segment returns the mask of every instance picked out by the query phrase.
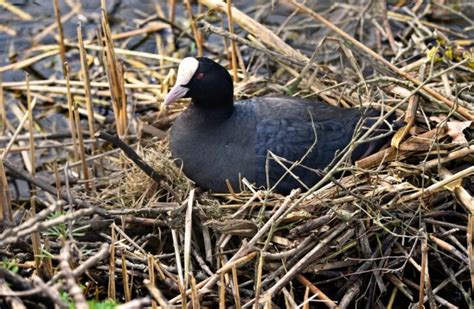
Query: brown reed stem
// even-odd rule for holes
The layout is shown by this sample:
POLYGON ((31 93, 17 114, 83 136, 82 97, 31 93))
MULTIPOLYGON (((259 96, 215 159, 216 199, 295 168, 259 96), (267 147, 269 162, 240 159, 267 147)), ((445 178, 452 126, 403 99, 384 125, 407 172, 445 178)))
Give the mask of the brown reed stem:
POLYGON ((87 190, 91 190, 91 185, 89 181, 90 180, 89 171, 86 159, 87 159, 86 156, 84 143, 82 126, 81 126, 79 113, 77 105, 74 101, 74 117, 78 140, 79 149, 79 153, 82 167, 83 178, 85 182, 85 186, 87 190))
POLYGON ((11 205, 11 196, 8 181, 5 172, 4 164, 2 159, 0 157, 0 222, 5 222, 10 225, 13 221, 13 213, 11 205))
POLYGON ((73 157, 75 161, 77 161, 79 152, 78 150, 77 131, 74 114, 74 106, 70 83, 69 67, 67 63, 65 63, 65 69, 66 89, 68 109, 68 115, 70 128, 73 142, 73 157))
MULTIPOLYGON (((28 119, 29 141, 29 148, 30 146, 29 156, 31 171, 32 176, 34 177, 36 173, 36 165, 35 146, 33 134, 34 134, 34 126, 33 107, 31 98, 31 94, 29 88, 29 77, 27 73, 25 77, 27 82, 27 107, 28 119)), ((35 265, 37 269, 40 269, 41 261, 40 255, 41 253, 41 245, 39 232, 34 232, 31 234, 32 240, 32 249, 33 249, 35 265)), ((33 185, 31 185, 31 194, 30 196, 31 212, 30 214, 33 219, 36 214, 36 187, 33 185)))
POLYGON ((6 109, 4 99, 3 79, 3 75, 0 71, 0 135, 3 136, 4 136, 6 131, 7 125, 6 126, 7 120, 6 109))
POLYGON ((199 30, 197 28, 195 19, 192 10, 192 8, 190 0, 185 0, 186 9, 187 9, 191 23, 192 32, 195 39, 197 50, 197 56, 200 57, 203 55, 203 50, 201 34, 199 30))
MULTIPOLYGON (((152 255, 148 254, 147 256, 148 274, 149 285, 153 287, 155 286, 155 274, 154 263, 154 259, 152 255)), ((157 303, 155 300, 152 300, 152 308, 154 309, 158 308, 157 303)))
POLYGON ((111 227, 111 244, 109 250, 109 261, 108 286, 108 290, 107 294, 109 299, 114 300, 116 299, 116 292, 115 265, 115 253, 116 248, 115 243, 117 239, 115 229, 113 225, 111 227))
POLYGON ((176 7, 176 0, 168 0, 168 16, 171 23, 173 24, 175 23, 176 7))
MULTIPOLYGON (((78 23, 77 30, 78 42, 78 46, 80 54, 81 66, 81 72, 84 79, 83 84, 84 82, 85 98, 86 106, 88 118, 88 123, 89 133, 91 137, 94 135, 95 131, 94 116, 94 112, 92 100, 90 80, 87 59, 87 54, 84 48, 82 28, 81 23, 78 23)), ((96 149, 96 145, 92 144, 92 154, 95 154, 96 149)))
MULTIPOLYGON (((231 64, 234 82, 238 82, 238 72, 237 59, 236 44, 234 40, 231 40, 231 64)), ((232 14, 232 0, 227 0, 227 14, 229 33, 234 34, 234 24, 232 14)))
POLYGON ((67 72, 66 65, 65 67, 66 59, 66 51, 64 43, 64 33, 62 25, 60 12, 59 9, 59 0, 53 0, 54 13, 56 18, 57 25, 59 38, 59 47, 61 63, 64 76, 66 76, 67 72))
POLYGON ((122 137, 126 134, 126 126, 125 128, 122 113, 127 112, 123 110, 123 105, 125 93, 121 79, 119 65, 116 57, 113 40, 109 26, 105 0, 101 0, 101 5, 102 17, 101 21, 102 31, 102 36, 101 43, 103 44, 105 52, 105 57, 104 62, 110 88, 112 99, 112 105, 114 113, 118 136, 122 137))

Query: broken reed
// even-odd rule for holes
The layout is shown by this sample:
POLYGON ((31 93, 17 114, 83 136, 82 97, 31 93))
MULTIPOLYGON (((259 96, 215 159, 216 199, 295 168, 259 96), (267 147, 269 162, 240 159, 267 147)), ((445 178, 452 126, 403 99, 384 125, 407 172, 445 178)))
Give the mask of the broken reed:
POLYGON ((114 44, 109 25, 108 20, 106 4, 106 0, 101 0, 101 10, 102 14, 101 21, 100 41, 104 51, 104 57, 103 61, 107 75, 110 88, 109 86, 112 98, 112 105, 116 123, 117 133, 119 137, 123 137, 126 135, 127 125, 126 93, 124 86, 124 74, 122 65, 118 61, 115 54, 114 44))
POLYGON ((200 58, 203 54, 203 43, 201 34, 199 30, 197 29, 196 22, 193 12, 191 4, 191 0, 184 0, 189 17, 191 25, 192 31, 196 45, 197 49, 197 54, 200 58))

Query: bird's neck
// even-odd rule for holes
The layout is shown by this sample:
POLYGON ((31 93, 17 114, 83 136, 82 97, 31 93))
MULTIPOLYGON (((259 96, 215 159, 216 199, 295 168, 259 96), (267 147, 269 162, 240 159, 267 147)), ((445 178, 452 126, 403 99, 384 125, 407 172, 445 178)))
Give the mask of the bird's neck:
POLYGON ((217 121, 224 120, 230 118, 234 110, 233 96, 229 96, 226 100, 222 100, 222 98, 218 101, 214 102, 208 98, 204 100, 200 100, 196 98, 193 98, 191 107, 194 109, 194 112, 199 114, 203 118, 210 121, 217 121))

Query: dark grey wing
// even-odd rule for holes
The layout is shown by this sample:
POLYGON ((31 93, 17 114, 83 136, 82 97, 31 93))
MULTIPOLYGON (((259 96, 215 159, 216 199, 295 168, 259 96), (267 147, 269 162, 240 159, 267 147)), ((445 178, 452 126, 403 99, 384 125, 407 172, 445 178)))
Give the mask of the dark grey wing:
POLYGON ((257 142, 256 146, 257 156, 257 184, 267 186, 267 180, 271 187, 278 182, 277 191, 287 193, 292 189, 310 187, 316 183, 320 178, 318 171, 323 169, 332 162, 337 151, 344 149, 350 142, 361 115, 359 110, 335 108, 322 103, 318 103, 302 100, 288 102, 285 98, 270 98, 259 103, 257 123, 257 142), (295 161, 301 161, 299 166, 293 169, 291 175, 281 166, 282 162, 288 169, 295 161), (269 151, 282 158, 279 163, 269 155, 269 151))

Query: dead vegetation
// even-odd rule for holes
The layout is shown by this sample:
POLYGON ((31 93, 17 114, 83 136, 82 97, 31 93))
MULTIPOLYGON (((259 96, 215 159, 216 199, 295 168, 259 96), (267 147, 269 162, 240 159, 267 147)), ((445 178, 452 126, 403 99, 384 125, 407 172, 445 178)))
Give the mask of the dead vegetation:
MULTIPOLYGON (((461 0, 456 7, 444 1, 380 1, 318 5, 287 0, 248 5, 214 0, 156 2, 156 13, 142 12, 132 31, 118 31, 112 26, 103 0, 96 31, 86 33, 77 25, 78 38, 65 36, 62 29, 82 10, 80 1, 67 1, 70 12, 66 14, 54 0, 55 21, 36 33, 33 48, 16 51, 18 59, 0 68, 0 75, 15 70, 26 70, 24 81, 2 81, 0 89, 1 133, 0 195, 1 203, 0 253, 3 260, 0 270, 0 303, 2 307, 44 306, 85 308, 107 298, 122 308, 153 307, 275 307, 404 308, 410 305, 451 308, 472 306, 474 283, 473 231, 474 226, 472 121, 474 98, 473 5, 461 0), (354 163, 348 162, 348 148, 323 172, 324 180, 306 192, 293 191, 288 197, 257 189, 243 179, 241 193, 213 194, 195 188, 170 159, 165 131, 188 102, 183 101, 166 113, 159 108, 175 77, 177 64, 183 56, 205 54, 227 65, 236 83, 235 97, 244 98, 274 93, 312 98, 345 107, 373 105, 395 114, 406 124, 396 132, 388 148, 354 163), (155 183, 117 149, 93 136, 97 130, 113 130, 159 173, 161 182, 155 183), (47 63, 58 68, 57 74, 41 79, 35 72, 47 63), (156 54, 139 49, 146 40, 156 43, 156 54), (57 33, 55 44, 41 44, 43 37, 57 33)), ((20 8, 0 1, 0 5, 21 22, 35 19, 20 8)), ((0 27, 9 36, 17 32, 12 25, 0 27)), ((359 136, 354 145, 367 137, 359 136)))

